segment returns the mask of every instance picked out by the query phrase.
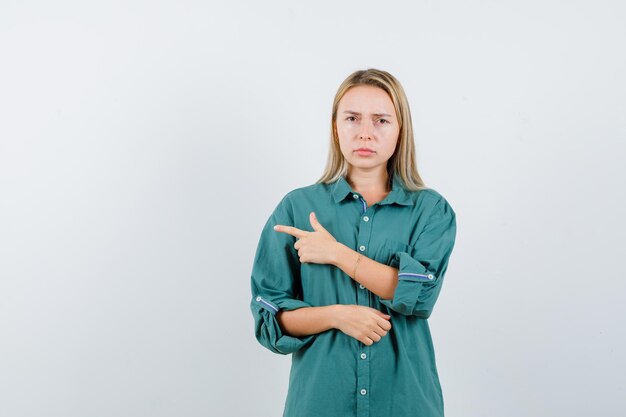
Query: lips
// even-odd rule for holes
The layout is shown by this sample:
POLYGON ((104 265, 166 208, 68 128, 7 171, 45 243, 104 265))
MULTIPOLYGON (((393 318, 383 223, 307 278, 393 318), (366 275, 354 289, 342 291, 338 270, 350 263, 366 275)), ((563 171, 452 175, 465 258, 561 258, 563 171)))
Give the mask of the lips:
POLYGON ((360 156, 367 156, 371 155, 375 153, 372 149, 366 148, 360 148, 354 151, 360 156))

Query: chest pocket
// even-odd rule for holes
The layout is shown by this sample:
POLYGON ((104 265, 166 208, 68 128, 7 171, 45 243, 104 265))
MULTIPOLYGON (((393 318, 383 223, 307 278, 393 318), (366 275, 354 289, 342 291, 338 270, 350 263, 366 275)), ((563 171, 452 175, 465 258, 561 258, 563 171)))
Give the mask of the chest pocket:
POLYGON ((413 247, 405 243, 398 241, 390 239, 385 239, 381 245, 375 253, 374 258, 377 262, 383 263, 388 266, 397 267, 398 263, 397 259, 395 255, 399 252, 406 252, 411 256, 413 252, 413 247))

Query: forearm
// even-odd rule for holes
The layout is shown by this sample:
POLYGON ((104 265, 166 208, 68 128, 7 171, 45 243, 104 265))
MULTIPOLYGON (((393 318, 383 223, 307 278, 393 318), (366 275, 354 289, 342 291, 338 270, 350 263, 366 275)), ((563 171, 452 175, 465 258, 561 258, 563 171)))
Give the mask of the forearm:
POLYGON ((375 294, 384 299, 392 299, 398 283, 398 269, 375 261, 361 254, 361 258, 357 266, 356 277, 354 275, 354 269, 359 253, 351 249, 345 245, 337 242, 337 248, 335 252, 335 259, 333 264, 353 279, 361 284, 375 294))
POLYGON ((277 313, 276 317, 283 332, 294 337, 300 337, 320 333, 336 327, 336 313, 337 305, 328 305, 330 306, 310 307, 304 307, 288 311, 282 310, 277 313))

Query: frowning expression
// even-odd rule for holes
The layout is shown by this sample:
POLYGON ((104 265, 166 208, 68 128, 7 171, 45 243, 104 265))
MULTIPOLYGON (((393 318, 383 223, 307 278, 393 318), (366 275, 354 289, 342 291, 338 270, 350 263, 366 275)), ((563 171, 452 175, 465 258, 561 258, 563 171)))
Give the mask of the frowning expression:
POLYGON ((366 85, 358 85, 349 89, 343 96, 338 105, 335 123, 341 151, 343 155, 351 165, 361 168, 373 168, 382 164, 386 164, 387 160, 392 156, 395 150, 400 130, 392 100, 384 90, 378 87, 366 85))

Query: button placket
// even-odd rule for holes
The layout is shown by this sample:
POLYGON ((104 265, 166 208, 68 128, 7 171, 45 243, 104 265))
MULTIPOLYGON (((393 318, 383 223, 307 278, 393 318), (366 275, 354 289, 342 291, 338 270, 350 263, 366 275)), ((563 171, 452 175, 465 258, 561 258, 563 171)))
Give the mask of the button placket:
MULTIPOLYGON (((372 347, 359 342, 359 350, 355 352, 356 356, 357 364, 356 392, 357 396, 357 416, 369 416, 370 412, 369 396, 370 376, 370 366, 369 353, 372 347)), ((360 211, 360 218, 357 224, 358 231, 357 236, 357 251, 367 257, 370 242, 373 220, 376 208, 375 205, 368 207, 364 199, 356 194, 352 194, 359 200, 354 202, 361 204, 360 211)), ((367 291, 366 287, 359 283, 360 290, 357 290, 356 298, 358 305, 370 307, 371 302, 371 293, 367 291)))
MULTIPOLYGON (((363 211, 360 216, 360 221, 357 225, 358 230, 357 237, 357 251, 366 256, 371 235, 372 222, 376 207, 374 205, 367 207, 365 200, 356 193, 352 195, 362 203, 363 211)), ((368 291, 357 291, 357 304, 365 306, 370 306, 370 296, 368 291)), ((359 283, 359 290, 364 290, 367 288, 359 283)))
MULTIPOLYGON (((359 198, 366 208, 364 213, 361 214, 361 220, 358 224, 357 245, 358 245, 357 250, 364 255, 367 255, 367 251, 371 235, 372 220, 373 218, 375 207, 369 207, 368 209, 364 202, 364 199, 356 194, 355 195, 359 198)), ((370 297, 368 291, 357 291, 357 304, 365 306, 370 306, 370 297)), ((365 290, 365 286, 359 283, 359 289, 365 290)))
POLYGON ((369 396, 368 394, 370 382, 370 366, 369 353, 372 347, 371 346, 363 345, 357 359, 357 370, 356 387, 358 387, 357 394, 357 416, 369 416, 369 396))

